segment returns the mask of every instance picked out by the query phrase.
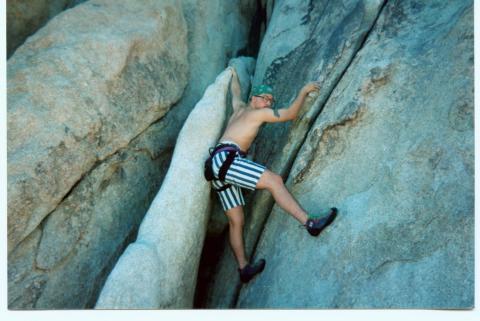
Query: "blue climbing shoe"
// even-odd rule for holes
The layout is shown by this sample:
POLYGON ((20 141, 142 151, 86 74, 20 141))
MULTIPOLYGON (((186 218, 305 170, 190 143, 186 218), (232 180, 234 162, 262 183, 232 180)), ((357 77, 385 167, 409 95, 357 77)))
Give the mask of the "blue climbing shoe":
POLYGON ((257 274, 261 273, 264 269, 266 262, 264 259, 260 259, 260 260, 253 264, 248 264, 242 269, 238 269, 242 283, 247 283, 257 274))

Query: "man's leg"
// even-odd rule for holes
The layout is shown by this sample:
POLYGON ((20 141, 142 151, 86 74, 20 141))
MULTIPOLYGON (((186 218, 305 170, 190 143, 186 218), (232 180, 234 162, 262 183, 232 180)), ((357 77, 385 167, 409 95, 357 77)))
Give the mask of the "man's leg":
POLYGON ((249 263, 245 256, 243 237, 244 215, 243 210, 243 206, 237 206, 226 211, 226 214, 229 219, 229 229, 230 243, 239 266, 238 272, 239 270, 240 280, 244 283, 249 282, 254 276, 263 271, 266 263, 264 259, 261 259, 254 263, 249 263))
POLYGON ((284 184, 283 180, 281 176, 267 169, 266 169, 262 175, 257 183, 256 189, 267 189, 272 195, 279 206, 298 220, 300 223, 305 224, 308 218, 305 210, 298 203, 287 189, 284 184))
POLYGON ((226 211, 226 214, 229 219, 229 241, 237 261, 240 269, 242 269, 246 266, 248 262, 245 255, 244 246, 243 235, 244 217, 243 206, 237 206, 226 211))

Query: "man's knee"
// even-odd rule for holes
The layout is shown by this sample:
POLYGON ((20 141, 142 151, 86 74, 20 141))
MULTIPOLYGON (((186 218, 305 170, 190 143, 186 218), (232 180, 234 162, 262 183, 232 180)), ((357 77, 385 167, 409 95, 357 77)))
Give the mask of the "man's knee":
POLYGON ((227 210, 226 214, 229 220, 229 224, 235 227, 243 227, 244 223, 244 219, 243 210, 241 206, 237 206, 237 207, 227 210))
POLYGON ((260 178, 258 182, 256 187, 259 189, 266 189, 270 190, 274 189, 279 186, 283 185, 283 178, 279 175, 269 170, 265 170, 265 171, 260 178))
POLYGON ((235 228, 243 228, 244 224, 244 220, 243 217, 237 217, 233 218, 229 218, 229 225, 235 228))

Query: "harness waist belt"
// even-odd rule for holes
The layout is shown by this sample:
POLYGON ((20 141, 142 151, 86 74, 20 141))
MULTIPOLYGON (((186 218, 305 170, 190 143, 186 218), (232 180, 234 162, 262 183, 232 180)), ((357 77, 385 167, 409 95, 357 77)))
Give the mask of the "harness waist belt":
MULTIPOLYGON (((212 159, 216 154, 225 151, 229 151, 226 160, 222 164, 219 170, 218 178, 222 181, 225 181, 226 174, 228 170, 233 162, 237 153, 239 153, 242 157, 246 157, 246 152, 242 151, 237 145, 231 144, 219 144, 214 148, 210 148, 209 153, 210 151, 210 159, 212 159)), ((226 183, 224 186, 218 189, 213 188, 218 192, 228 189, 231 185, 226 183)))

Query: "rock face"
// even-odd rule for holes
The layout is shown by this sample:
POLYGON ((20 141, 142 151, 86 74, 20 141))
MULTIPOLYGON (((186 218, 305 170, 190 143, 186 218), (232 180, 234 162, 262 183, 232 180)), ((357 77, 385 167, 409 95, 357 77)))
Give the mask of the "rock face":
MULTIPOLYGON (((255 257, 267 259, 265 271, 236 294, 233 282, 237 280, 231 255, 225 255, 217 270, 219 275, 211 289, 208 307, 271 308, 315 307, 326 308, 467 308, 473 307, 474 279, 474 247, 473 66, 473 3, 462 1, 434 1, 420 4, 414 1, 388 1, 377 5, 378 18, 372 20, 372 30, 353 27, 353 35, 365 31, 366 41, 355 43, 352 57, 340 72, 336 69, 343 58, 338 59, 335 50, 322 49, 343 40, 349 49, 344 32, 351 28, 358 10, 335 21, 327 12, 335 12, 333 3, 316 2, 307 8, 311 14, 293 13, 297 21, 293 28, 278 32, 271 40, 283 44, 290 33, 306 34, 302 22, 311 23, 319 30, 330 30, 332 37, 324 36, 325 45, 311 38, 297 43, 294 52, 266 40, 270 38, 268 31, 264 43, 258 60, 255 81, 273 84, 278 101, 287 103, 297 89, 307 80, 320 79, 324 85, 317 99, 307 104, 300 118, 290 125, 274 129, 265 128, 256 145, 257 159, 267 159, 274 169, 288 177, 287 186, 307 211, 314 214, 326 213, 330 205, 339 207, 339 215, 335 223, 315 239, 275 205, 255 246, 255 215, 246 225, 246 236, 255 257), (291 134, 310 116, 314 122, 304 139, 291 134), (301 150, 288 149, 293 136, 301 150), (228 280, 225 266, 231 265, 229 286, 221 286, 228 280), (294 160, 291 171, 280 164, 294 160), (325 68, 332 70, 322 77, 325 68), (273 61, 265 67, 262 61, 273 61), (292 70, 286 79, 285 70, 292 70)), ((303 9, 289 1, 276 2, 271 23, 282 14, 303 9)), ((266 205, 259 195, 254 198, 252 215, 266 205)), ((375 2, 359 2, 355 6, 366 8, 375 2)))
POLYGON ((108 1, 90 1, 58 16, 28 40, 8 61, 8 230, 10 307, 76 307, 87 303, 99 272, 112 264, 109 260, 144 214, 158 184, 146 185, 144 180, 153 175, 160 175, 158 169, 166 166, 161 145, 151 148, 147 128, 164 115, 181 96, 187 81, 187 28, 181 9, 172 2, 149 2, 125 1, 112 3, 108 1), (68 285, 78 290, 68 291, 68 285), (144 138, 138 136, 146 130, 144 138), (107 26, 99 31, 100 24, 107 26), (79 288, 78 283, 82 284, 86 289, 79 288))
POLYGON ((473 307, 473 86, 472 3, 436 2, 421 6, 413 2, 403 1, 386 5, 372 33, 329 99, 323 111, 308 135, 289 176, 288 184, 294 194, 309 212, 325 212, 331 204, 340 208, 339 220, 318 239, 313 239, 297 228, 294 220, 285 220, 282 211, 276 206, 270 216, 255 255, 266 258, 269 263, 261 278, 241 291, 238 307, 296 307, 455 308, 473 307), (297 288, 303 289, 301 295, 295 295, 297 288))
POLYGON ((217 76, 225 67, 231 58, 236 57, 249 50, 249 37, 250 23, 255 11, 255 0, 228 1, 216 0, 205 1, 199 0, 184 0, 176 2, 182 7, 187 24, 189 72, 188 84, 182 97, 175 107, 175 113, 169 113, 165 118, 166 123, 176 124, 171 128, 178 133, 183 123, 208 86, 214 81, 217 76))
POLYGON ((193 298, 197 276, 197 270, 208 220, 210 187, 203 175, 203 167, 199 166, 208 155, 208 148, 216 143, 225 120, 227 92, 232 72, 228 69, 219 75, 215 83, 208 87, 203 97, 195 107, 182 128, 177 141, 171 164, 161 188, 148 211, 140 227, 137 240, 129 246, 108 278, 95 308, 192 308, 193 298))
POLYGON ((7 57, 10 57, 16 49, 24 42, 27 37, 31 35, 46 23, 50 19, 67 8, 74 6, 85 1, 86 0, 37 0, 33 1, 29 0, 7 0, 7 57))
MULTIPOLYGON (((213 213, 203 263, 208 275, 199 296, 202 307, 276 308, 308 307, 331 308, 469 308, 473 306, 474 239, 473 74, 473 3, 468 1, 341 1, 262 0, 258 2, 269 22, 258 58, 254 82, 273 85, 278 107, 288 106, 303 84, 311 80, 321 81, 321 94, 308 100, 295 122, 265 125, 251 149, 254 159, 283 176, 294 195, 310 214, 325 213, 331 205, 339 207, 339 219, 317 238, 312 238, 278 207, 267 192, 247 193, 245 237, 247 255, 267 258, 266 270, 245 287, 239 284, 235 261, 227 242, 225 222, 215 194, 210 194, 212 210, 202 200, 191 238, 183 229, 178 238, 185 246, 173 256, 178 225, 170 208, 145 220, 136 243, 128 248, 111 277, 130 280, 121 285, 131 295, 116 299, 123 288, 110 281, 97 307, 192 307, 200 246, 205 234, 208 210, 213 213), (134 268, 128 262, 134 258, 148 258, 134 268), (179 269, 169 271, 172 257, 179 269)), ((249 25, 258 1, 171 1, 91 0, 55 16, 8 59, 8 303, 10 309, 52 309, 93 307, 107 276, 128 244, 133 241, 145 213, 167 203, 163 198, 151 205, 169 165, 178 132, 198 99, 231 58, 253 49, 247 44, 249 25)), ((262 35, 263 28, 251 28, 262 35)), ((186 197, 183 204, 193 206, 186 197)))
POLYGON ((90 1, 58 15, 17 50, 8 62, 8 81, 9 259, 9 309, 36 308, 52 309, 93 307, 106 278, 124 249, 135 237, 140 223, 159 188, 168 167, 178 133, 189 112, 231 57, 248 47, 247 42, 250 18, 255 10, 254 1, 228 2, 208 2, 186 0, 182 2, 172 1, 90 1))
MULTIPOLYGON (((313 4, 289 0, 275 3, 270 22, 259 53, 253 84, 266 83, 273 86, 276 102, 275 108, 286 107, 296 96, 300 88, 307 82, 313 80, 321 80, 322 90, 315 102, 309 97, 295 122, 268 124, 261 129, 257 138, 250 150, 256 161, 267 164, 269 169, 286 177, 303 139, 341 76, 346 69, 374 23, 383 4, 379 1, 345 1, 342 6, 334 5, 327 1, 317 1, 313 4)), ((217 267, 213 283, 209 288, 206 301, 206 306, 223 307, 233 307, 237 288, 231 284, 233 279, 238 286, 237 264, 228 246, 228 239, 224 246, 226 250, 218 254, 223 256, 217 267)), ((247 197, 245 236, 245 244, 247 255, 251 255, 273 204, 273 200, 269 192, 261 191, 247 197)))
POLYGON ((9 252, 14 249, 18 242, 31 232, 93 165, 125 146, 151 123, 165 114, 173 103, 179 99, 186 84, 187 63, 186 27, 180 11, 171 4, 158 6, 137 6, 132 2, 125 1, 124 7, 110 6, 101 2, 80 6, 55 19, 27 42, 9 61, 8 105, 9 215, 9 252), (138 10, 142 10, 150 20, 145 20, 137 29, 121 20, 131 18, 138 10), (112 28, 99 33, 92 21, 100 18, 112 28), (158 74, 166 76, 160 78, 148 70, 156 67, 158 74), (152 42, 151 33, 157 33, 158 41, 152 42), (80 44, 85 49, 78 54, 80 44))

